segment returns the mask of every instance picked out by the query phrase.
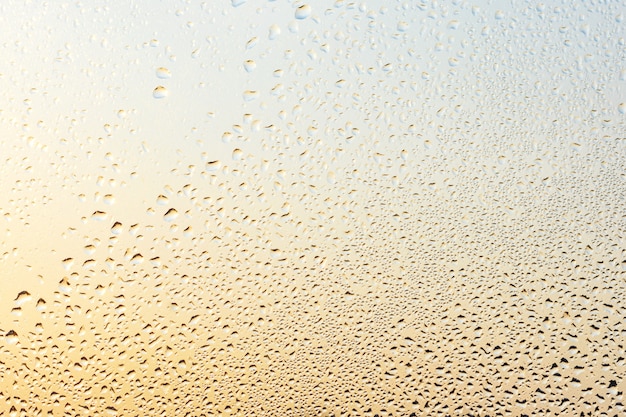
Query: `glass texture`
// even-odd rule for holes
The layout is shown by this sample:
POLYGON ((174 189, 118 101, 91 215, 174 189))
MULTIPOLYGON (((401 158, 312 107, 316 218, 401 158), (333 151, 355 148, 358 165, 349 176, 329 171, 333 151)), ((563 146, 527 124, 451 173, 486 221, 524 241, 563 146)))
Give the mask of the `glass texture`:
POLYGON ((40 1, 4 0, 0 6, 0 416, 532 416, 623 416, 626 381, 626 1, 500 1, 192 0, 40 1))

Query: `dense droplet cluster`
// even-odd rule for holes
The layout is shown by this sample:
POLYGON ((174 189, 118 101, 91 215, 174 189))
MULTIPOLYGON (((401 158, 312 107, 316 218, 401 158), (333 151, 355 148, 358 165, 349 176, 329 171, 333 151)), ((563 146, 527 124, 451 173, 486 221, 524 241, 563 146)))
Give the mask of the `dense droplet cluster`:
POLYGON ((15 1, 0 4, 0 19, 8 35, 0 45, 4 66, 0 75, 0 248, 0 416, 74 415, 423 416, 623 415, 626 383, 626 146, 623 2, 582 3, 351 1, 288 2, 232 0, 228 2, 131 2, 110 6, 80 3, 35 6, 15 1))

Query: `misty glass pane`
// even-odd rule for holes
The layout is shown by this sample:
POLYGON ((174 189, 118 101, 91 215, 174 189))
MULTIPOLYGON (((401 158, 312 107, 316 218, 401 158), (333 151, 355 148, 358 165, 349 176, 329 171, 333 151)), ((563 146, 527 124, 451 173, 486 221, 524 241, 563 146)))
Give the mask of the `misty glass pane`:
POLYGON ((243 0, 5 1, 0 7, 0 416, 532 416, 623 416, 626 381, 626 2, 622 1, 413 1, 243 0))

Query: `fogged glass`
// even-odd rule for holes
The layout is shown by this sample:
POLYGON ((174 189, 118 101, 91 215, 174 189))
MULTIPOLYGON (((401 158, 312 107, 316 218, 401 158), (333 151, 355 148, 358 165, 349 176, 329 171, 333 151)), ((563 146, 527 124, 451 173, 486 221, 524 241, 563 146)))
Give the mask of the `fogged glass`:
POLYGON ((308 416, 509 415, 616 416, 624 414, 626 316, 626 75, 624 1, 285 1, 250 0, 180 1, 7 1, 0 5, 0 416, 308 416))

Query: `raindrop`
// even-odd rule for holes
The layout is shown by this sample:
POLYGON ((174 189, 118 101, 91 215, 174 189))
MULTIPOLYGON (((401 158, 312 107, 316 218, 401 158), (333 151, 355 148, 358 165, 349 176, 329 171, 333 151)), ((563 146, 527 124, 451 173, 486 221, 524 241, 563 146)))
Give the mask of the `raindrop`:
POLYGON ((91 218, 96 221, 102 221, 106 220, 107 216, 107 213, 102 211, 96 211, 92 214, 91 218))
POLYGON ((251 49, 257 45, 258 43, 258 39, 257 37, 253 37, 249 39, 246 44, 246 49, 251 49))
POLYGON ((29 292, 27 291, 21 291, 17 296, 15 300, 15 305, 19 306, 31 300, 32 298, 29 292))
POLYGON ((221 166, 221 162, 218 160, 214 160, 216 161, 211 161, 206 163, 206 167, 207 171, 217 171, 221 166))
POLYGON ((405 21, 399 21, 397 25, 397 30, 400 32, 405 32, 408 30, 409 26, 409 24, 405 21))
POLYGON ((14 345, 18 343, 19 342, 19 338, 17 333, 13 330, 10 330, 10 331, 6 333, 5 338, 6 343, 9 345, 14 345))
POLYGON ((169 91, 163 86, 157 86, 153 91, 153 97, 157 99, 161 99, 166 97, 169 95, 169 91))
POLYGON ((279 26, 276 24, 272 24, 269 29, 269 33, 268 36, 269 40, 273 40, 277 39, 280 34, 281 34, 281 30, 279 26))
POLYGON ((73 267, 74 259, 72 258, 64 258, 62 262, 63 267, 67 270, 71 269, 72 265, 73 267))
POLYGON ((108 205, 112 205, 115 203, 115 199, 114 195, 110 194, 107 194, 103 196, 103 202, 108 205))
POLYGON ((296 8, 295 13, 295 18, 299 20, 302 20, 308 18, 311 14, 311 6, 307 4, 305 4, 296 8))
POLYGON ((246 90, 245 92, 244 90, 243 97, 244 101, 248 102, 259 98, 260 97, 260 93, 258 91, 250 90, 246 90))
POLYGON ((138 254, 133 255, 130 261, 131 264, 133 265, 137 265, 142 263, 144 259, 142 255, 140 253, 136 253, 138 254))
POLYGON ((156 69, 156 76, 161 79, 167 79, 171 78, 171 74, 170 70, 164 67, 160 67, 156 69))
POLYGON ((256 68, 256 62, 253 60, 246 60, 244 63, 244 69, 249 73, 253 72, 256 68))
POLYGON ((172 208, 170 208, 164 215, 164 217, 163 217, 165 221, 170 222, 174 220, 178 217, 178 212, 176 209, 172 208))
POLYGON ((115 222, 111 228, 111 233, 114 235, 119 235, 122 231, 122 223, 118 222, 115 222))
POLYGON ((243 157, 243 151, 240 149, 237 148, 233 150, 232 155, 232 159, 236 161, 240 161, 243 157))

